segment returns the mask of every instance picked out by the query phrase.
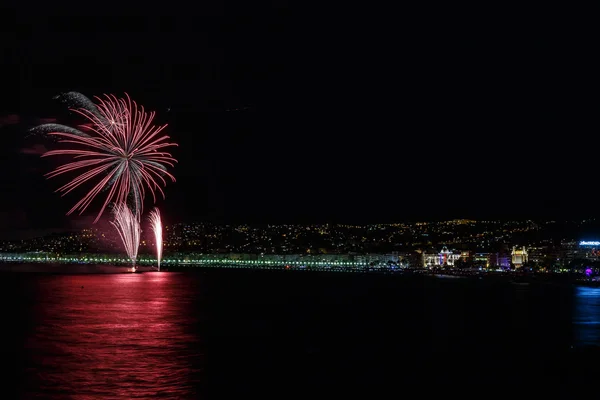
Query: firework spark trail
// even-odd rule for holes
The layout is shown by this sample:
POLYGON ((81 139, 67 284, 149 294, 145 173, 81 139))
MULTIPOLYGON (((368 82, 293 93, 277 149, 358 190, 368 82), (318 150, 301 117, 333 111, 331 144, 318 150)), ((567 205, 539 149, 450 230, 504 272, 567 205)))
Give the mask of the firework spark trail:
POLYGON ((168 183, 165 177, 175 182, 174 176, 167 171, 167 166, 173 167, 177 161, 164 148, 178 145, 166 141, 169 137, 161 133, 167 125, 157 126, 152 124, 155 116, 154 112, 147 113, 143 106, 138 106, 127 94, 125 99, 118 98, 113 95, 105 95, 104 99, 97 97, 98 104, 93 103, 83 95, 73 92, 64 95, 67 103, 79 106, 74 111, 85 118, 89 124, 90 134, 63 125, 49 124, 39 126, 33 130, 59 139, 59 143, 68 144, 69 148, 49 151, 42 156, 67 155, 73 157, 73 161, 66 163, 45 175, 50 178, 69 173, 80 174, 56 191, 61 192, 63 196, 86 183, 95 182, 94 186, 68 211, 67 215, 79 210, 81 215, 99 194, 104 191, 108 193, 94 223, 98 221, 110 202, 127 203, 128 199, 132 199, 134 212, 141 216, 146 190, 150 191, 155 202, 157 191, 164 197, 162 187, 168 183))
POLYGON ((155 207, 150 213, 149 216, 150 223, 155 237, 156 247, 157 263, 158 271, 160 271, 160 265, 162 257, 163 247, 163 240, 162 223, 160 214, 159 209, 155 207))
POLYGON ((25 137, 32 136, 36 134, 46 135, 56 141, 58 141, 56 137, 50 135, 50 133, 56 132, 60 132, 69 133, 78 136, 85 137, 89 137, 89 135, 75 128, 70 127, 65 125, 52 123, 47 123, 49 124, 44 124, 37 127, 30 131, 30 134, 25 137))
POLYGON ((85 109, 94 114, 100 118, 103 118, 95 104, 87 97, 80 93, 76 92, 66 92, 68 93, 63 93, 56 96, 53 98, 67 105, 71 109, 85 109))
POLYGON ((114 221, 110 222, 117 230, 122 241, 126 252, 133 265, 133 269, 135 272, 141 233, 139 218, 125 203, 120 203, 115 205, 113 210, 114 214, 114 221))

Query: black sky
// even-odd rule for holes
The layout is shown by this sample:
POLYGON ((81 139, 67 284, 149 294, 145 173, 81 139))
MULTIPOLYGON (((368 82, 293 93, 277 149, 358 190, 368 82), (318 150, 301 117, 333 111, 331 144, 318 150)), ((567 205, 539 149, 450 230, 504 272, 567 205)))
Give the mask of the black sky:
POLYGON ((2 15, 2 115, 18 114, 22 123, 2 127, 5 143, 0 184, 3 190, 1 223, 6 227, 49 228, 73 225, 75 220, 63 216, 77 198, 73 196, 62 198, 53 193, 60 181, 45 181, 42 176, 52 165, 19 151, 35 144, 24 139, 24 129, 38 118, 65 117, 51 97, 68 89, 91 95, 126 92, 149 109, 157 110, 159 121, 169 123, 169 133, 181 146, 174 152, 180 162, 174 172, 179 182, 167 187, 167 201, 159 203, 172 220, 209 220, 219 222, 376 222, 444 218, 559 218, 597 215, 598 96, 596 50, 585 32, 560 23, 542 23, 543 17, 518 19, 460 13, 461 20, 444 15, 416 20, 407 15, 367 17, 360 9, 348 14, 298 8, 284 2, 241 5, 210 2, 201 9, 163 9, 160 14, 132 17, 63 16, 47 17, 15 8, 2 15))

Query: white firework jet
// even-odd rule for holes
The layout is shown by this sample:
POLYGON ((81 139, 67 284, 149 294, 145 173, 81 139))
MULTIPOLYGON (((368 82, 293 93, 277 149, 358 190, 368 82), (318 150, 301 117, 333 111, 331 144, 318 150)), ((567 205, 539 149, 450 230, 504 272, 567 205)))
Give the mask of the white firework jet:
POLYGON ((162 223, 160 214, 159 209, 155 207, 149 214, 149 218, 152 230, 154 234, 156 250, 157 262, 157 268, 160 272, 160 264, 162 259, 163 247, 163 240, 162 223))
POLYGON ((132 212, 126 203, 119 203, 114 206, 113 212, 114 214, 114 221, 110 222, 117 230, 122 241, 127 255, 132 263, 132 269, 135 273, 136 267, 136 262, 139 248, 141 232, 139 217, 137 213, 132 212))

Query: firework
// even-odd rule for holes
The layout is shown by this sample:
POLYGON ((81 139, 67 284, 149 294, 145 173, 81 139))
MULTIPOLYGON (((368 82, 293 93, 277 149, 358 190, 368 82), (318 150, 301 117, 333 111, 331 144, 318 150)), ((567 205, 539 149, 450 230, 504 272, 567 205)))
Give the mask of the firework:
POLYGON ((55 140, 58 139, 54 136, 50 136, 54 132, 62 132, 78 136, 87 138, 91 137, 89 135, 75 128, 60 124, 49 123, 47 124, 41 125, 35 128, 32 133, 36 133, 46 135, 55 140))
POLYGON ((165 149, 177 144, 167 142, 170 136, 162 135, 165 126, 153 126, 154 112, 147 113, 143 106, 139 106, 126 94, 124 100, 113 95, 106 95, 102 98, 96 97, 97 105, 80 93, 70 92, 58 98, 75 109, 71 109, 86 119, 89 133, 67 126, 55 124, 46 124, 34 128, 34 133, 41 133, 54 138, 69 146, 64 149, 48 151, 42 157, 61 155, 72 156, 72 161, 62 165, 45 175, 49 178, 76 172, 77 176, 57 190, 64 195, 85 184, 89 184, 92 188, 68 211, 67 215, 79 210, 81 215, 102 191, 108 192, 94 222, 98 221, 109 203, 114 202, 118 204, 131 202, 135 213, 141 216, 146 190, 150 191, 155 202, 157 192, 165 196, 161 186, 166 186, 168 179, 175 183, 175 177, 167 171, 167 166, 173 167, 176 161, 165 149))
POLYGON ((53 98, 59 101, 66 105, 71 109, 84 109, 92 113, 97 117, 102 119, 103 116, 96 105, 89 98, 82 94, 77 92, 68 92, 57 95, 53 98))
POLYGON ((133 212, 131 210, 125 203, 120 203, 115 205, 113 210, 114 214, 114 221, 110 222, 117 230, 122 241, 126 252, 133 265, 134 272, 136 268, 136 261, 139 247, 141 231, 140 227, 139 216, 133 212))
POLYGON ((153 232, 155 237, 156 247, 157 263, 158 271, 160 271, 160 264, 162 257, 163 244, 162 223, 160 214, 159 209, 155 207, 150 213, 149 218, 153 232))

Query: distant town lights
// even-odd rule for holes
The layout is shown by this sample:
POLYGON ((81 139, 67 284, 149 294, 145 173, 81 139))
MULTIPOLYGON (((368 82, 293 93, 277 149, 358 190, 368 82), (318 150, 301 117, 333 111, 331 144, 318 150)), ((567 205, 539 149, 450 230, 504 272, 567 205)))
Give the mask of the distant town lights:
POLYGON ((582 246, 600 246, 600 241, 580 241, 579 245, 582 246))

